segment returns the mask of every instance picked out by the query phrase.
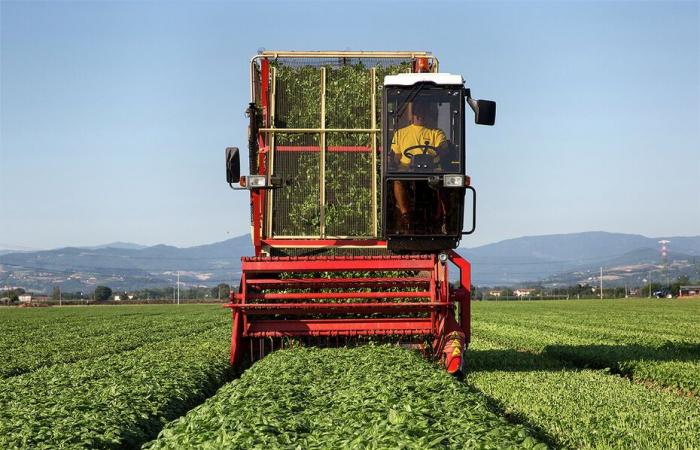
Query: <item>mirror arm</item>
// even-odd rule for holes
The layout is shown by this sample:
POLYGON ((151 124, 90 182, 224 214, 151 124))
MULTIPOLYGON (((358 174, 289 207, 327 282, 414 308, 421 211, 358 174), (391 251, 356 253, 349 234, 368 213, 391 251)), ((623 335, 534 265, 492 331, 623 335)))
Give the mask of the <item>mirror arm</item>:
POLYGON ((474 99, 470 97, 468 97, 467 100, 467 102, 475 114, 478 114, 478 102, 474 99))
POLYGON ((471 97, 471 92, 469 88, 465 89, 465 98, 470 107, 476 115, 477 113, 478 115, 478 104, 476 100, 471 97))

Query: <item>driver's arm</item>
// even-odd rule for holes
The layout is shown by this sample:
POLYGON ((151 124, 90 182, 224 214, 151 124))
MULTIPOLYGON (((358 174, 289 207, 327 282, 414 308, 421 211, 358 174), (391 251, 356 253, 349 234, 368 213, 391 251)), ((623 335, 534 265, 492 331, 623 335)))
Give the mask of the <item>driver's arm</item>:
POLYGON ((445 140, 438 148, 438 154, 440 165, 443 170, 448 170, 451 168, 454 157, 454 148, 450 141, 445 140))
POLYGON ((432 139, 434 147, 436 147, 437 151, 437 157, 435 162, 440 164, 443 170, 448 167, 451 162, 452 157, 451 153, 451 144, 448 140, 444 132, 440 129, 435 129, 432 139))
POLYGON ((398 167, 401 163, 402 154, 402 150, 399 146, 397 141, 398 139, 397 137, 399 130, 396 130, 393 135, 392 140, 391 146, 391 150, 393 157, 390 162, 394 167, 398 167))

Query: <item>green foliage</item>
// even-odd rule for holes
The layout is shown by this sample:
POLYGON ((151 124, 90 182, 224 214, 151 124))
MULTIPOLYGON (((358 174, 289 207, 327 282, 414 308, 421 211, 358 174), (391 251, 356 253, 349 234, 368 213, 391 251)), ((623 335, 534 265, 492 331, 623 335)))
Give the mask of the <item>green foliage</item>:
POLYGON ((0 317, 0 329, 6 331, 0 335, 0 348, 11 350, 0 359, 0 379, 30 372, 42 367, 91 359, 135 349, 149 343, 165 341, 181 334, 188 334, 206 331, 212 327, 212 307, 182 306, 183 310, 175 310, 169 306, 118 307, 104 306, 99 308, 61 309, 18 309, 4 310, 0 317))
POLYGON ((94 295, 94 299, 97 301, 105 301, 109 299, 111 297, 112 293, 112 289, 106 286, 98 286, 95 288, 94 295))
POLYGON ((22 288, 17 288, 15 289, 11 289, 4 291, 0 291, 0 298, 5 298, 9 299, 10 304, 15 304, 19 302, 19 295, 25 294, 25 290, 22 288))
POLYGON ((210 397, 231 375, 227 364, 231 314, 217 306, 111 306, 64 308, 0 308, 0 348, 4 349, 0 364, 0 448, 134 448, 160 435, 148 448, 295 448, 503 448, 543 446, 541 439, 560 447, 597 448, 700 448, 700 407, 697 400, 700 357, 700 300, 640 300, 630 301, 474 302, 473 339, 467 358, 467 383, 460 383, 416 353, 396 347, 372 346, 350 349, 297 349, 272 353, 210 397))
MULTIPOLYGON (((128 306, 114 307, 63 308, 52 308, 39 311, 14 310, 2 312, 3 325, 19 322, 22 329, 13 329, 8 333, 36 337, 29 328, 38 327, 38 331, 63 342, 51 350, 69 361, 80 354, 80 346, 94 346, 103 349, 116 348, 103 354, 83 354, 83 359, 61 365, 59 356, 48 366, 36 362, 30 348, 21 353, 31 360, 23 366, 33 371, 3 379, 0 385, 0 448, 133 448, 155 436, 164 423, 177 417, 209 396, 230 377, 227 358, 231 316, 218 307, 187 306, 173 307, 128 306), (134 333, 138 334, 139 345, 132 349, 121 347, 123 339, 134 333), (153 330, 154 321, 138 322, 141 315, 159 320, 162 328, 153 330), (132 320, 140 324, 120 335, 120 327, 129 325, 132 320), (71 344, 68 338, 88 335, 89 342, 81 341, 71 344), (105 328, 90 327, 95 321, 105 328), (109 327, 109 315, 114 323, 109 327)), ((41 352, 40 342, 33 348, 41 352)))
POLYGON ((542 430, 562 448, 634 448, 641 449, 664 448, 700 448, 700 408, 696 399, 681 397, 672 393, 649 388, 603 370, 577 369, 571 365, 545 354, 517 351, 508 346, 503 346, 478 338, 471 345, 468 357, 470 367, 469 382, 489 396, 515 419, 526 421, 542 430))
POLYGON ((215 299, 223 299, 223 300, 227 299, 230 293, 231 289, 230 285, 225 283, 221 283, 210 290, 210 296, 215 299))
POLYGON ((182 418, 168 425, 146 449, 215 448, 225 445, 229 449, 266 448, 502 448, 546 448, 525 427, 511 424, 491 412, 480 394, 423 359, 419 354, 396 346, 367 346, 353 349, 294 349, 275 352, 257 363, 237 380, 220 389, 215 396, 182 418))
MULTIPOLYGON (((326 152, 325 209, 326 234, 333 236, 372 236, 372 158, 370 152, 326 152)), ((298 152, 284 154, 280 152, 276 156, 274 173, 287 179, 287 187, 275 191, 273 195, 275 205, 274 234, 287 236, 316 235, 320 234, 320 152, 298 152)), ((370 68, 360 63, 338 67, 326 66, 326 128, 367 129, 372 126, 371 95, 372 90, 370 68)), ((274 64, 277 69, 276 126, 280 128, 318 128, 321 124, 321 69, 307 66, 295 67, 274 64)), ((361 146, 371 148, 373 139, 371 133, 329 132, 326 139, 327 147, 361 146)), ((276 146, 320 146, 319 136, 314 134, 277 133, 276 146)), ((377 66, 376 124, 380 127, 381 84, 385 75, 406 72, 409 67, 408 63, 386 67, 377 66)), ((381 147, 381 134, 377 134, 377 147, 381 147)), ((378 195, 377 208, 382 204, 378 195)))
POLYGON ((476 335, 492 342, 543 353, 581 367, 608 369, 627 375, 640 382, 648 381, 660 386, 677 389, 696 395, 700 393, 700 321, 700 300, 640 300, 556 301, 543 302, 476 304, 474 316, 476 335))

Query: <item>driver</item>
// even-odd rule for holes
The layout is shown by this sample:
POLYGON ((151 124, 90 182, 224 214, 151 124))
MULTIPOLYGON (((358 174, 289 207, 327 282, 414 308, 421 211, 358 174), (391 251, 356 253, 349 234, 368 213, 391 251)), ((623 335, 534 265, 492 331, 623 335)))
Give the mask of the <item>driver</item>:
POLYGON ((437 120, 437 104, 424 101, 422 102, 413 102, 412 107, 411 123, 395 132, 392 141, 391 148, 396 160, 400 165, 401 169, 408 169, 411 159, 404 152, 412 147, 417 147, 407 152, 413 155, 422 154, 424 150, 415 146, 427 146, 425 153, 436 157, 435 163, 439 165, 439 160, 435 148, 446 149, 447 139, 445 134, 441 129, 429 127, 437 120))
MULTIPOLYGON (((436 149, 442 153, 447 151, 448 143, 445 133, 440 129, 430 127, 437 120, 437 104, 430 102, 412 102, 412 114, 409 115, 411 123, 395 132, 392 139, 391 149, 393 154, 395 164, 402 170, 409 170, 411 158, 405 154, 417 155, 424 153, 435 157, 434 162, 436 166, 440 163, 440 155, 437 154, 436 149), (426 145, 425 149, 418 146, 426 145), (412 147, 416 148, 407 151, 412 147)), ((399 212, 399 227, 402 233, 408 233, 410 224, 409 202, 406 183, 401 181, 393 181, 393 190, 399 212)))

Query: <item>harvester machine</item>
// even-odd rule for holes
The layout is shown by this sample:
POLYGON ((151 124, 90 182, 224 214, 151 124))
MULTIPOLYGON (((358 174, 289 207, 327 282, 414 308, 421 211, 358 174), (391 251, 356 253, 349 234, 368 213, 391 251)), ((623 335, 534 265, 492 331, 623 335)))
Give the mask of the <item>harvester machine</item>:
POLYGON ((261 358, 267 353, 295 342, 329 347, 368 341, 389 341, 411 346, 440 361, 450 373, 460 374, 470 335, 470 264, 454 251, 463 236, 475 230, 476 193, 465 170, 465 105, 474 111, 476 124, 494 125, 495 102, 473 99, 461 76, 438 71, 438 60, 428 52, 310 52, 262 51, 251 60, 248 141, 249 175, 241 176, 239 149, 226 148, 227 181, 232 188, 250 192, 250 224, 255 255, 242 258, 240 287, 232 293, 228 307, 232 309, 231 365, 261 358))

